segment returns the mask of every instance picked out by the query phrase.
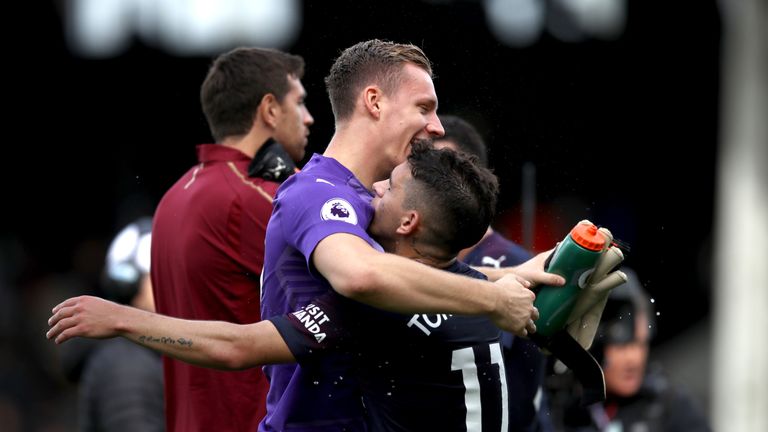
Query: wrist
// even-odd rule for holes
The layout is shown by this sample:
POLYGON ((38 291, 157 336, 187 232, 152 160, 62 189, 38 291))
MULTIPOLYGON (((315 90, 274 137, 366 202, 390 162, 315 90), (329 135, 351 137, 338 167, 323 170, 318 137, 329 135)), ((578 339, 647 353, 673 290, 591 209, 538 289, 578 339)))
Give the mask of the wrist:
POLYGON ((499 311, 503 310, 504 295, 502 286, 494 282, 483 282, 485 290, 479 292, 484 292, 487 294, 483 296, 478 296, 480 300, 481 314, 491 317, 495 317, 498 312, 499 311))
POLYGON ((141 311, 140 310, 124 305, 117 305, 116 309, 113 313, 110 319, 112 333, 118 336, 129 337, 136 333, 135 323, 138 322, 133 315, 141 311))

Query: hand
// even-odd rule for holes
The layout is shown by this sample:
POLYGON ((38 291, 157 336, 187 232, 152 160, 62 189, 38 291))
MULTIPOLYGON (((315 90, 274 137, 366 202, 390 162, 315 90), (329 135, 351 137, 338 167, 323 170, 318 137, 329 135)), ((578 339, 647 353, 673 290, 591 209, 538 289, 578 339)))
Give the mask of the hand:
POLYGON ((534 257, 523 263, 508 269, 513 273, 531 282, 531 287, 538 285, 561 286, 565 284, 565 280, 562 276, 552 273, 548 273, 544 270, 545 263, 554 250, 554 248, 547 251, 539 253, 534 257))
POLYGON ((500 328, 507 330, 520 337, 526 337, 529 333, 533 333, 537 330, 534 321, 539 318, 539 313, 537 308, 532 305, 535 298, 535 294, 525 286, 530 284, 515 274, 508 274, 495 282, 501 286, 500 297, 497 303, 496 311, 491 317, 495 325, 500 328))
POLYGON ((73 337, 83 337, 100 339, 118 336, 117 323, 122 310, 130 308, 96 297, 88 296, 81 296, 68 299, 52 309, 52 315, 48 322, 50 329, 46 334, 47 339, 54 339, 57 344, 63 343, 73 337))

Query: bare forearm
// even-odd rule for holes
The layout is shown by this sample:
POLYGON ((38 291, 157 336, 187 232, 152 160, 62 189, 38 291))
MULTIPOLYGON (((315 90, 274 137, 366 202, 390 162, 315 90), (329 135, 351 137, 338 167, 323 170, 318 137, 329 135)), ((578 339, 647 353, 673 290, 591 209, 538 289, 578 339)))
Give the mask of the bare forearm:
POLYGON ((416 262, 390 254, 376 254, 365 264, 369 272, 368 283, 367 289, 353 290, 351 298, 384 309, 400 313, 429 313, 434 312, 470 315, 488 314, 495 310, 499 287, 485 281, 458 275, 432 268, 416 262))
POLYGON ((496 281, 507 275, 513 275, 526 280, 533 286, 541 285, 562 286, 566 281, 559 275, 552 273, 547 273, 544 269, 547 258, 552 254, 553 250, 549 250, 538 254, 527 261, 516 266, 499 268, 489 267, 477 267, 473 266, 474 269, 483 273, 491 281, 496 281))
POLYGON ((278 363, 294 361, 289 349, 273 324, 268 321, 245 325, 241 325, 218 321, 195 321, 169 317, 118 304, 97 297, 81 296, 68 299, 53 308, 51 317, 48 322, 51 327, 45 336, 60 344, 74 337, 84 337, 98 339, 120 336, 179 360, 202 366, 221 369, 240 369, 268 363, 278 363))
POLYGON ((400 313, 428 313, 432 312, 466 314, 487 314, 495 309, 499 288, 488 282, 457 275, 435 269, 408 259, 391 254, 380 253, 374 250, 360 239, 354 236, 334 235, 325 239, 318 244, 313 255, 313 262, 322 275, 326 277, 335 290, 345 296, 382 309, 400 313), (339 256, 353 257, 353 259, 339 260, 339 256))
POLYGON ((186 320, 154 314, 131 308, 132 312, 118 327, 119 335, 136 343, 182 361, 200 366, 230 370, 246 368, 253 365, 247 364, 239 353, 247 342, 242 340, 244 331, 237 332, 239 325, 220 321, 200 321, 186 320))
POLYGON ((350 235, 336 234, 323 239, 316 247, 312 257, 313 263, 318 270, 340 294, 375 307, 399 313, 451 313, 469 315, 487 315, 499 327, 522 336, 527 335, 527 329, 534 330, 533 320, 538 319, 538 312, 533 306, 534 294, 520 283, 516 277, 507 276, 494 283, 462 276, 435 269, 408 259, 375 251, 361 239, 350 235), (338 257, 353 257, 344 261, 338 257))
POLYGON ((489 281, 496 281, 505 275, 513 272, 508 268, 498 268, 483 266, 472 266, 472 268, 482 273, 487 277, 489 281))

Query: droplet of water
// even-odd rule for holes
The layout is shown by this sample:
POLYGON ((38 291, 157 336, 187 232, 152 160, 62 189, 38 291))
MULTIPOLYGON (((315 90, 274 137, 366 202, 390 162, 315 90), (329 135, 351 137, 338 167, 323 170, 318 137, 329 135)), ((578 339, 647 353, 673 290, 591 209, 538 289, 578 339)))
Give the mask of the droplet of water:
POLYGON ((660 316, 660 312, 658 310, 656 313, 656 316, 660 316))
POLYGON ((313 381, 314 386, 315 385, 319 385, 319 381, 313 381))
POLYGON ((655 299, 653 298, 651 298, 650 301, 651 303, 655 303, 655 299))

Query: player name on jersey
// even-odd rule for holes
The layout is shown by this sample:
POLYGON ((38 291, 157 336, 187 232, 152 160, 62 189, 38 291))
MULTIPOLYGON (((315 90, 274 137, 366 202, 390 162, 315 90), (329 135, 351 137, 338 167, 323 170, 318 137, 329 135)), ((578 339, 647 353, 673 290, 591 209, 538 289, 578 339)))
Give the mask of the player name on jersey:
POLYGON ((420 330, 426 335, 429 336, 432 331, 428 328, 435 329, 439 328, 448 318, 452 316, 451 314, 414 314, 412 318, 408 321, 407 325, 409 328, 414 326, 420 330))

